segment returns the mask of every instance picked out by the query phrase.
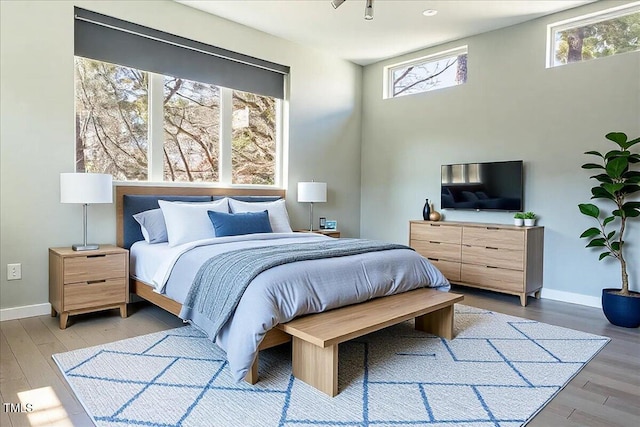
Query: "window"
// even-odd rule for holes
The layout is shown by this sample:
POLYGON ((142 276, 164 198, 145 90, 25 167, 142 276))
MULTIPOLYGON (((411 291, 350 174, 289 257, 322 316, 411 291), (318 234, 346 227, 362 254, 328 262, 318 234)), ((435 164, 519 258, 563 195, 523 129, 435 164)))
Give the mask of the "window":
POLYGON ((77 57, 75 61, 76 119, 76 172, 87 172, 111 173, 117 180, 148 180, 148 74, 135 69, 77 57))
POLYGON ((216 86, 173 77, 164 76, 164 92, 163 96, 164 112, 163 177, 165 181, 202 182, 215 182, 219 181, 220 106, 220 89, 216 86))
POLYGON ((218 183, 222 185, 281 185, 283 100, 288 67, 226 50, 75 7, 76 171, 109 173, 119 181, 161 181, 218 183))
POLYGON ((76 172, 111 173, 116 181, 150 181, 199 182, 256 185, 276 185, 277 142, 280 137, 278 124, 281 116, 281 103, 275 98, 169 76, 161 76, 139 70, 84 58, 75 57, 76 83, 76 172), (220 165, 225 163, 220 152, 228 152, 230 157, 230 182, 225 182, 220 172, 220 165), (163 84, 162 96, 149 96, 149 83, 155 79, 160 79, 163 84), (155 134, 149 123, 156 121, 163 123, 163 135, 155 134), (163 156, 154 158, 163 164, 154 166, 150 152, 156 148, 163 156), (228 107, 232 112, 225 121, 221 121, 221 111, 228 107), (161 170, 160 179, 154 179, 153 169, 161 170), (224 104, 222 93, 229 93, 228 106, 224 104), (230 129, 230 137, 226 137, 226 129, 230 129), (221 145, 229 146, 226 151, 221 145), (153 108, 159 102, 160 108, 153 108))
POLYGON ((467 83, 467 47, 465 46, 407 62, 385 67, 385 98, 391 98, 425 92, 467 83))
POLYGON ((554 67, 574 62, 578 62, 640 50, 640 3, 634 3, 596 13, 549 25, 547 67, 554 67))

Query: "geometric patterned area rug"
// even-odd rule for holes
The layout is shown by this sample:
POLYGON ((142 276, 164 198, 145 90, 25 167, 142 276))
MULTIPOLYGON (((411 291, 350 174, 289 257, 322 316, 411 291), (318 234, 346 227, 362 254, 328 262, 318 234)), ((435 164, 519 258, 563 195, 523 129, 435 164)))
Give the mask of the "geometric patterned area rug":
POLYGON ((204 426, 221 427, 404 426, 419 426, 512 427, 524 425, 556 395, 608 342, 607 338, 457 304, 455 320, 455 339, 449 341, 413 330, 413 321, 408 321, 339 345, 339 394, 333 399, 291 376, 290 345, 273 348, 261 353, 258 383, 254 386, 233 381, 227 368, 224 353, 192 325, 52 356, 96 426, 204 426))

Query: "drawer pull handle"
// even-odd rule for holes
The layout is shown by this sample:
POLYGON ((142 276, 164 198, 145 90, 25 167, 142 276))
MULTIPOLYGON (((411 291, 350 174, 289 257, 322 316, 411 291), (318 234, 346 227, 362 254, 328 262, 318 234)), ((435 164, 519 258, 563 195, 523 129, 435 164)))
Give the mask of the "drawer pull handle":
POLYGON ((106 257, 106 254, 99 254, 95 255, 88 255, 87 258, 91 258, 106 257))
POLYGON ((440 227, 440 224, 436 224, 430 223, 429 225, 432 227, 440 227))
POLYGON ((87 281, 87 284, 91 285, 92 284, 102 283, 106 283, 106 280, 96 280, 92 281, 87 281))
POLYGON ((490 266, 486 266, 486 268, 492 269, 496 269, 500 267, 490 266))
POLYGON ((500 230, 500 228, 496 227, 486 227, 487 230, 500 230))
POLYGON ((486 247, 486 249, 494 250, 498 250, 500 248, 492 247, 486 247))
POLYGON ((433 241, 429 241, 429 243, 434 244, 439 244, 442 242, 433 241))
POLYGON ((439 259, 435 258, 427 258, 428 260, 433 261, 439 261, 439 259))

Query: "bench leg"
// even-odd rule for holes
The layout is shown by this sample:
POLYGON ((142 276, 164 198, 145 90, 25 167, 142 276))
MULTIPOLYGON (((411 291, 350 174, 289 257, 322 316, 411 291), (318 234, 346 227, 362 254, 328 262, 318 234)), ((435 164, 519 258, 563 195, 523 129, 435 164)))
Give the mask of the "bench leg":
POLYGON ((453 339, 453 330, 454 310, 453 305, 451 305, 438 310, 415 318, 415 329, 439 336, 449 340, 453 339))
POLYGON ((297 378, 317 389, 332 397, 338 395, 338 344, 324 348, 315 345, 293 336, 292 353, 293 375, 297 378))
POLYGON ((259 353, 257 353, 252 365, 251 366, 245 377, 245 381, 250 384, 256 384, 258 381, 258 371, 259 357, 259 353))

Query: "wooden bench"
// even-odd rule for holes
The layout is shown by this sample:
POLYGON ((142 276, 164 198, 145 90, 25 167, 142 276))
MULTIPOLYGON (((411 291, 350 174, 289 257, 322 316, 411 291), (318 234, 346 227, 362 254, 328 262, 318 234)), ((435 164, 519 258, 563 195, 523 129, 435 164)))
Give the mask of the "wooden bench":
POLYGON ((279 329, 293 337, 292 362, 294 376, 332 397, 338 394, 338 344, 407 320, 415 317, 415 328, 448 339, 453 339, 454 303, 462 301, 464 296, 425 288, 424 288, 373 300, 295 319, 290 322, 278 325, 279 329))

